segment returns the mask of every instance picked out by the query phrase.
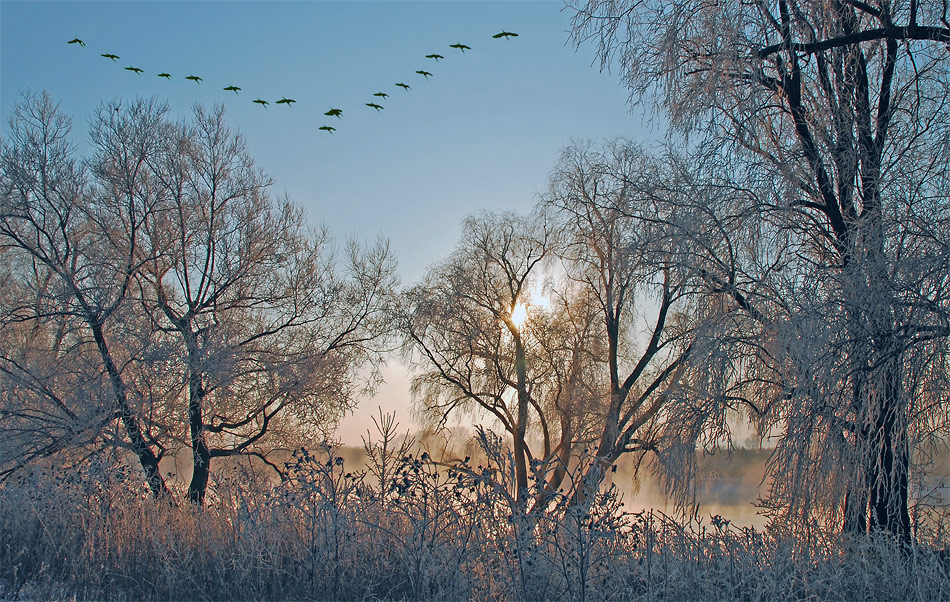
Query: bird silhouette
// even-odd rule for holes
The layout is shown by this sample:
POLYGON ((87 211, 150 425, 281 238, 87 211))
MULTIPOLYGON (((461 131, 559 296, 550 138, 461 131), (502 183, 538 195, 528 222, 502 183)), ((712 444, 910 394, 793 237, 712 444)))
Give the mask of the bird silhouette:
POLYGON ((289 107, 291 107, 293 103, 297 102, 296 100, 284 97, 277 101, 276 100, 276 104, 285 104, 289 107))
POLYGON ((75 38, 67 42, 67 44, 77 44, 82 47, 85 47, 85 43, 80 39, 79 38, 75 38))
POLYGON ((407 91, 411 89, 411 86, 408 85, 400 82, 395 84, 396 86, 404 88, 407 91))
POLYGON ((117 55, 109 53, 105 53, 100 55, 102 57, 110 59, 113 61, 119 60, 117 59, 121 58, 117 55))
POLYGON ((335 128, 331 126, 326 126, 326 125, 318 128, 319 130, 328 132, 332 135, 336 128, 335 128))
POLYGON ((259 104, 263 107, 265 108, 269 104, 268 101, 260 99, 256 99, 251 102, 253 102, 259 104))
POLYGON ((233 91, 236 95, 242 88, 232 85, 227 86, 229 87, 222 88, 226 91, 233 91))
POLYGON ((377 92, 372 95, 378 97, 383 98, 388 98, 389 95, 387 93, 381 92, 377 92))
POLYGON ((169 79, 171 78, 171 74, 164 72, 158 74, 158 77, 162 77, 168 79, 169 79))
POLYGON ((444 56, 439 54, 430 54, 425 56, 428 58, 433 59, 437 61, 444 58, 444 56))
POLYGON ((433 75, 433 74, 427 71, 421 70, 417 70, 416 73, 423 76, 427 79, 431 76, 433 75))
POLYGON ((366 103, 365 102, 366 106, 373 108, 378 111, 383 109, 384 107, 374 103, 366 103))
POLYGON ((200 84, 200 81, 203 81, 201 77, 194 75, 190 75, 185 77, 185 79, 194 81, 196 84, 200 84))
POLYGON ((518 37, 518 33, 509 32, 502 30, 501 32, 492 36, 493 38, 498 39, 504 37, 509 40, 512 37, 518 37))
POLYGON ((132 66, 127 66, 127 67, 123 69, 139 74, 143 73, 143 70, 139 68, 132 66))
POLYGON ((467 50, 468 50, 472 49, 470 47, 464 44, 460 43, 456 43, 449 46, 449 47, 458 49, 463 53, 467 50))
POLYGON ((324 113, 324 115, 329 116, 334 116, 338 118, 341 118, 342 114, 342 109, 332 108, 330 110, 324 113))

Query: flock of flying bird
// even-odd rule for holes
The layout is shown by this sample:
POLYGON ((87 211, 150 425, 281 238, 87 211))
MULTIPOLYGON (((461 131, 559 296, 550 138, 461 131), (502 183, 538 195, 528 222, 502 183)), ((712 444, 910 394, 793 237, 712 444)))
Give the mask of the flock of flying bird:
MULTIPOLYGON (((377 103, 383 101, 390 96, 385 92, 380 91, 373 94, 374 98, 372 102, 363 103, 368 107, 378 112, 385 107, 377 103)), ((344 116, 342 109, 332 107, 323 115, 340 119, 344 116)), ((518 37, 517 33, 503 30, 491 37, 495 39, 518 37)), ((297 100, 287 97, 283 97, 273 103, 282 104, 291 107, 297 100)), ((462 43, 456 43, 448 46, 463 53, 472 48, 462 43)), ((316 129, 332 134, 338 128, 324 124, 316 129)), ((143 69, 130 65, 123 68, 137 75, 144 73, 143 69)), ((120 56, 110 53, 104 53, 99 55, 114 62, 119 60, 120 56)), ((437 62, 446 57, 436 53, 425 55, 425 58, 433 60, 437 62)), ((237 94, 243 89, 232 84, 222 89, 237 94)), ((424 69, 415 71, 415 73, 427 79, 434 74, 424 69)), ((199 84, 203 79, 197 75, 191 74, 184 78, 199 84)), ((267 108, 269 101, 257 97, 252 102, 267 108)), ((84 41, 78 38, 74 38, 66 43, 85 47, 84 41)), ((394 85, 407 91, 411 90, 411 85, 399 81, 394 85)), ((167 79, 172 79, 172 74, 165 72, 161 72, 156 76, 167 79)))

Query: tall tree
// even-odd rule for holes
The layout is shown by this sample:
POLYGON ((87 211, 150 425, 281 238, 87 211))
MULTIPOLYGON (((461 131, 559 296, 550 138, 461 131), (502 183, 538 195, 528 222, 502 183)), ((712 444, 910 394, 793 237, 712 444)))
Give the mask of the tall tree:
POLYGON ((695 445, 713 446, 727 442, 726 415, 734 409, 715 401, 734 397, 737 381, 720 367, 722 342, 733 336, 735 317, 727 314, 715 298, 727 283, 737 281, 737 261, 745 252, 735 215, 730 216, 732 190, 716 186, 709 169, 670 151, 654 154, 627 140, 619 139, 598 145, 580 143, 565 149, 551 177, 551 187, 542 202, 563 235, 557 253, 564 265, 564 275, 594 301, 601 322, 599 351, 605 386, 593 421, 598 433, 594 457, 583 477, 590 487, 600 484, 607 469, 625 454, 652 455, 678 503, 686 503, 693 475, 695 445))
POLYGON ((535 509, 542 509, 549 493, 563 488, 579 504, 601 485, 609 470, 622 456, 654 454, 679 503, 686 502, 695 443, 723 442, 726 405, 715 403, 738 384, 720 368, 719 339, 735 319, 710 300, 734 268, 737 251, 730 224, 716 210, 730 198, 697 175, 698 169, 672 155, 654 156, 628 141, 618 140, 599 146, 581 144, 566 148, 551 178, 551 188, 529 219, 509 215, 471 218, 456 251, 413 290, 404 327, 422 372, 414 383, 422 405, 438 419, 476 406, 495 416, 511 437, 516 469, 519 461, 544 476, 535 509), (543 254, 527 243, 540 239, 532 227, 542 227, 546 244, 543 254), (547 297, 544 308, 532 305, 533 297, 547 297))
POLYGON ((212 458, 245 453, 264 455, 267 435, 273 438, 274 423, 293 410, 297 431, 328 426, 353 403, 358 370, 378 365, 389 327, 386 320, 395 280, 393 260, 384 241, 366 249, 351 241, 342 262, 337 258, 328 232, 307 229, 303 212, 289 202, 277 202, 268 195, 269 180, 256 168, 241 138, 228 129, 221 106, 209 112, 197 107, 192 121, 170 127, 159 160, 152 165, 155 183, 164 201, 145 229, 150 255, 139 274, 144 304, 157 326, 177 333, 187 382, 187 419, 193 460, 189 499, 201 504, 207 486, 212 458))
MULTIPOLYGON (((594 420, 598 433, 594 458, 584 475, 589 487, 599 486, 607 471, 622 455, 652 452, 665 456, 696 438, 694 420, 667 420, 672 406, 686 402, 680 376, 690 362, 693 338, 706 316, 692 302, 704 260, 719 249, 698 244, 701 232, 709 223, 695 198, 711 204, 715 199, 677 172, 673 157, 654 156, 628 141, 616 140, 598 147, 583 143, 565 149, 551 177, 551 187, 542 204, 551 213, 564 239, 557 252, 564 263, 564 275, 594 301, 602 324, 600 349, 606 384, 594 420)), ((692 399, 687 402, 697 408, 701 399, 692 399)))
MULTIPOLYGON (((92 141, 96 152, 90 166, 98 185, 89 186, 86 170, 75 159, 68 138, 72 124, 46 93, 26 96, 11 115, 10 136, 2 150, 2 204, 0 208, 0 244, 23 277, 17 280, 24 297, 10 300, 13 305, 3 311, 7 324, 50 322, 53 327, 46 348, 53 353, 47 362, 55 362, 66 352, 90 370, 78 380, 95 389, 100 378, 107 384, 110 397, 100 428, 117 419, 124 428, 129 447, 140 462, 152 493, 157 497, 168 495, 155 450, 134 399, 130 399, 121 334, 130 289, 140 264, 140 231, 156 200, 147 185, 146 162, 157 150, 157 128, 167 109, 153 102, 136 102, 122 115, 102 111, 92 122, 92 141), (97 361, 88 363, 91 353, 97 361)), ((27 388, 29 395, 75 421, 74 397, 66 388, 49 386, 51 363, 45 364, 42 377, 31 371, 22 351, 13 346, 5 350, 1 365, 11 387, 27 388)), ((71 439, 71 432, 87 430, 90 424, 76 424, 30 454, 56 452, 71 439)), ((18 415, 22 419, 44 415, 39 407, 18 415)), ((17 392, 8 388, 5 396, 16 403, 17 392)))
POLYGON ((763 427, 784 430, 770 468, 773 474, 772 502, 801 525, 816 517, 839 522, 848 533, 882 528, 905 540, 911 537, 908 484, 916 446, 930 444, 937 432, 947 433, 946 399, 933 393, 933 382, 946 382, 948 246, 946 184, 948 168, 947 117, 950 30, 945 4, 934 2, 702 2, 686 0, 673 2, 592 2, 574 6, 574 40, 595 42, 604 65, 618 65, 635 100, 652 99, 677 130, 701 135, 701 151, 730 166, 738 212, 752 222, 744 228, 759 235, 758 252, 745 258, 746 283, 725 280, 719 291, 752 320, 740 357, 757 359, 743 369, 757 388, 763 427), (765 371, 777 378, 757 379, 765 371))
POLYGON ((108 428, 117 418, 125 428, 126 445, 138 455, 155 495, 167 492, 157 462, 185 447, 193 453, 188 499, 201 504, 208 486, 212 458, 245 454, 265 459, 271 449, 296 445, 327 432, 361 392, 373 389, 388 341, 396 265, 385 240, 367 246, 352 240, 339 252, 325 229, 310 229, 300 208, 268 195, 269 181, 252 162, 241 137, 228 130, 221 107, 209 112, 197 107, 191 120, 172 123, 163 107, 147 100, 102 108, 93 120, 94 157, 82 165, 70 157, 67 122, 46 95, 28 99, 13 118, 13 137, 3 152, 4 203, 0 215, 0 239, 9 262, 0 275, 5 279, 0 334, 6 346, 0 364, 4 432, 18 435, 17 449, 0 457, 3 471, 13 470, 31 459, 83 445, 117 441, 108 428), (111 385, 111 404, 101 403, 104 385, 111 385))
POLYGON ((437 421, 445 420, 451 413, 476 410, 494 417, 510 438, 516 475, 512 499, 523 508, 527 506, 532 467, 546 480, 541 488, 556 489, 564 474, 563 469, 583 428, 583 409, 575 398, 583 387, 584 339, 594 325, 584 307, 557 304, 574 311, 573 320, 568 313, 555 320, 530 305, 543 284, 540 274, 553 247, 553 232, 540 215, 528 217, 505 214, 476 216, 465 221, 461 242, 452 255, 431 270, 422 283, 407 292, 402 328, 407 342, 406 347, 421 371, 412 385, 425 412, 437 421), (540 442, 536 448, 531 441, 531 433, 536 433, 540 442))

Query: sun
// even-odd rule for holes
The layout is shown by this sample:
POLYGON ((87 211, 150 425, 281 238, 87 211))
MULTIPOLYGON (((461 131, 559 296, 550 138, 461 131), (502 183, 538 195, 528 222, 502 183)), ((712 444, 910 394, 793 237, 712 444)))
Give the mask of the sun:
POLYGON ((527 317, 527 306, 519 301, 511 311, 511 321, 520 329, 527 317))

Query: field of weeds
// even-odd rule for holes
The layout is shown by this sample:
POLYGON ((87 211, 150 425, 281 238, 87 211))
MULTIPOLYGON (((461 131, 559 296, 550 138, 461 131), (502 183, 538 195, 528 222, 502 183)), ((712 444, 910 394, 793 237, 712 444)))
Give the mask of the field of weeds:
POLYGON ((367 472, 353 471, 329 448, 315 454, 299 450, 288 464, 283 482, 276 485, 239 468, 215 483, 213 499, 204 508, 154 501, 118 463, 103 461, 69 472, 40 472, 0 490, 0 599, 190 600, 683 600, 760 600, 793 599, 848 600, 933 600, 950 598, 950 564, 934 542, 903 549, 882 536, 847 541, 816 536, 808 543, 768 529, 738 528, 717 517, 688 521, 657 513, 628 513, 612 488, 579 505, 555 501, 545 513, 514 512, 505 491, 480 475, 489 465, 446 470, 426 455, 377 458, 367 472))

